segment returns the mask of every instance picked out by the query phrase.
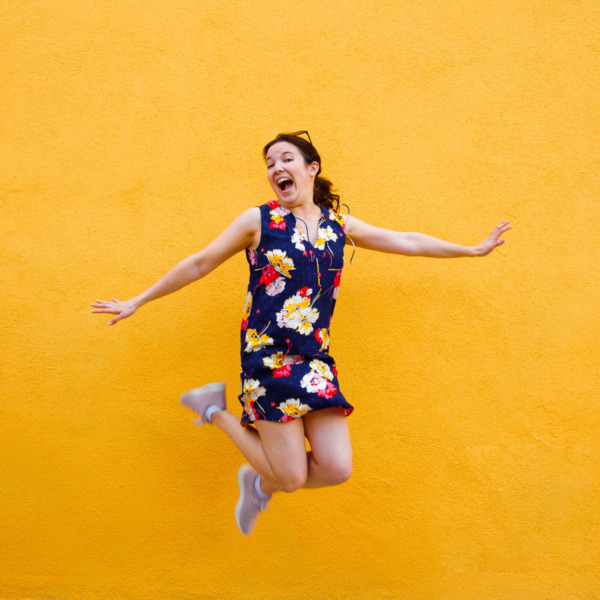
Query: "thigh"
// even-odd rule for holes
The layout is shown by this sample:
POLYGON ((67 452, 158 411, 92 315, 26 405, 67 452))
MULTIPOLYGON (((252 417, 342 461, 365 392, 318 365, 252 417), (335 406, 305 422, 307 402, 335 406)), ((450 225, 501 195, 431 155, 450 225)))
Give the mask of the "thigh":
POLYGON ((314 459, 320 464, 341 464, 352 465, 352 450, 347 418, 339 408, 334 407, 307 413, 303 417, 305 434, 309 441, 314 459))
POLYGON ((262 420, 258 420, 253 423, 259 433, 264 451, 271 465, 275 478, 284 478, 294 473, 299 476, 306 475, 307 465, 304 425, 301 417, 287 422, 274 422, 262 420))

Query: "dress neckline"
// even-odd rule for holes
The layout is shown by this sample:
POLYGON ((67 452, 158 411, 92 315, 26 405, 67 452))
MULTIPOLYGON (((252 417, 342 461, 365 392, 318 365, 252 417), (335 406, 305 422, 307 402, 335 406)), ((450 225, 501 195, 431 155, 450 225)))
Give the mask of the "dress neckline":
POLYGON ((296 215, 289 209, 289 214, 293 216, 294 220, 294 230, 298 225, 299 220, 303 222, 306 228, 306 233, 301 228, 300 230, 305 241, 313 250, 319 238, 319 232, 321 223, 328 218, 327 209, 324 207, 319 205, 321 215, 317 223, 317 234, 314 245, 310 240, 308 228, 308 225, 305 220, 300 217, 296 215))

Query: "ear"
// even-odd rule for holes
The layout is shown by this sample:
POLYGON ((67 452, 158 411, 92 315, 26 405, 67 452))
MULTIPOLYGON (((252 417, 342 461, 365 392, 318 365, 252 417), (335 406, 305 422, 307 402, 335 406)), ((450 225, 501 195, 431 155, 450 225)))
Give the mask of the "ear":
POLYGON ((319 171, 320 167, 319 163, 315 161, 316 162, 312 162, 309 166, 309 170, 312 176, 316 176, 319 171))

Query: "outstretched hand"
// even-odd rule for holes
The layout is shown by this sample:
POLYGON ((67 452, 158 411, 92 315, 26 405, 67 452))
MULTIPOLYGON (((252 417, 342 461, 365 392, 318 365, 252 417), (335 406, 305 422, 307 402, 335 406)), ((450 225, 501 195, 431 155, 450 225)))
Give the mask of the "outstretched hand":
POLYGON ((121 302, 113 297, 112 302, 99 300, 90 304, 97 309, 90 311, 94 313, 104 313, 115 314, 118 315, 107 324, 112 325, 125 318, 134 314, 137 308, 131 301, 121 302))
POLYGON ((513 227, 507 224, 510 222, 507 220, 501 222, 491 233, 489 237, 475 247, 478 256, 485 256, 489 254, 497 247, 503 244, 505 240, 500 238, 501 235, 513 227))

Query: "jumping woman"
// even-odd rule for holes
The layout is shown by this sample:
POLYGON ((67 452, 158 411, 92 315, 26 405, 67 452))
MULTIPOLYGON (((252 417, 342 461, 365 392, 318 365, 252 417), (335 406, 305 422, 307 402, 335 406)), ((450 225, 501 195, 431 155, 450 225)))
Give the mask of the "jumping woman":
POLYGON ((241 533, 249 535, 274 492, 329 486, 346 482, 352 473, 352 451, 346 418, 353 410, 339 388, 336 365, 329 351, 330 327, 344 263, 344 245, 349 244, 362 248, 401 255, 447 258, 487 255, 505 241, 499 237, 511 227, 506 220, 499 224, 485 241, 470 247, 447 242, 421 233, 407 233, 378 228, 339 212, 339 196, 332 192, 332 183, 320 175, 321 159, 306 132, 279 135, 263 149, 268 179, 277 199, 245 211, 207 247, 180 262, 146 291, 128 301, 95 301, 92 312, 115 314, 109 326, 135 313, 143 304, 171 293, 203 277, 240 251, 244 251, 249 265, 250 276, 241 329, 241 393, 238 398, 243 408, 241 421, 226 409, 225 383, 213 383, 185 392, 179 400, 198 414, 197 424, 214 423, 232 439, 250 465, 242 465, 237 476, 241 494, 234 513, 241 533), (312 450, 306 451, 305 436, 312 450))

